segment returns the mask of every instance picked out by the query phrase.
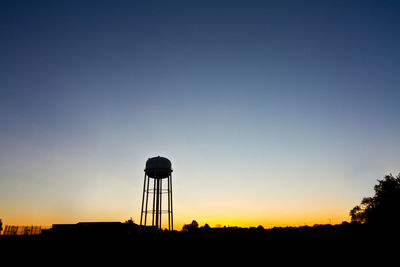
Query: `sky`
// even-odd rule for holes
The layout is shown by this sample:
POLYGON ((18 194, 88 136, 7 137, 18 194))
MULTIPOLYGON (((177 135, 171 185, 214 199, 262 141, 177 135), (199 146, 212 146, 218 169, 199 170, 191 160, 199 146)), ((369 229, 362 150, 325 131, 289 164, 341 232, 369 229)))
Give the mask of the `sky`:
POLYGON ((139 223, 142 196, 144 168, 147 158, 160 155, 170 159, 173 167, 173 197, 175 230, 195 219, 202 225, 259 226, 311 225, 349 221, 349 211, 365 197, 374 195, 373 186, 387 173, 400 173, 400 87, 400 1, 64 1, 17 1, 0 2, 0 218, 8 225, 45 225, 91 221, 124 221, 130 218, 139 223))

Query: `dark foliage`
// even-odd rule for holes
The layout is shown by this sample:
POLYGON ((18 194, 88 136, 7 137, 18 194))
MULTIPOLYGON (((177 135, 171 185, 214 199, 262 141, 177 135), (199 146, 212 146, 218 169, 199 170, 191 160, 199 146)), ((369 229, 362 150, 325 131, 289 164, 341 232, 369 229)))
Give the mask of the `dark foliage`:
POLYGON ((186 224, 182 227, 182 231, 188 232, 195 231, 199 228, 198 222, 195 220, 193 220, 191 224, 186 224))
POLYGON ((392 230, 398 228, 398 224, 400 217, 400 174, 395 177, 391 174, 385 176, 382 180, 378 180, 378 184, 374 186, 375 194, 373 197, 366 197, 362 199, 361 204, 353 208, 350 212, 352 222, 364 223, 373 228, 388 229, 392 230))

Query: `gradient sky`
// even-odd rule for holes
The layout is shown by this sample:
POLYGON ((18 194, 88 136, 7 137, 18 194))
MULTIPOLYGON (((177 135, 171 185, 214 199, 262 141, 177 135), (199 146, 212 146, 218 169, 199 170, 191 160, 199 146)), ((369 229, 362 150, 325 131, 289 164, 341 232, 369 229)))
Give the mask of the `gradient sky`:
POLYGON ((54 223, 76 223, 82 221, 123 221, 131 217, 139 223, 145 161, 150 157, 160 155, 170 158, 173 165, 175 228, 196 218, 199 224, 251 226, 299 225, 319 223, 338 223, 349 219, 348 212, 365 196, 373 196, 373 186, 387 173, 397 174, 400 170, 400 1, 116 1, 0 1, 0 216, 5 224, 50 225, 54 223))

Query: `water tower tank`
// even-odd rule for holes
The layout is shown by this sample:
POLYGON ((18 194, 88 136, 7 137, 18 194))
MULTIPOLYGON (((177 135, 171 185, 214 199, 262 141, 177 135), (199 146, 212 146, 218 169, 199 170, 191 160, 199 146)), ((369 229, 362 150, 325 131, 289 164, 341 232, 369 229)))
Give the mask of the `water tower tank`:
POLYGON ((146 162, 145 172, 147 176, 157 179, 161 179, 169 177, 172 171, 171 165, 171 161, 169 159, 162 157, 158 156, 158 157, 149 158, 146 162))

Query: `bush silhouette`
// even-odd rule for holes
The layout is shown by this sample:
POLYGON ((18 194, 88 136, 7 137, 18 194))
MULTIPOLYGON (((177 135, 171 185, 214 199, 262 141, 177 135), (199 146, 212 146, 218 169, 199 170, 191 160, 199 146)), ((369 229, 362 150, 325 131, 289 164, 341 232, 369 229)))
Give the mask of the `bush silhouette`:
POLYGON ((353 208, 350 212, 352 222, 364 223, 372 227, 376 227, 388 229, 388 228, 393 229, 397 226, 400 218, 400 173, 395 177, 391 174, 385 176, 382 180, 378 180, 378 184, 374 186, 375 195, 372 197, 366 197, 362 199, 361 204, 353 208))
POLYGON ((198 222, 195 220, 193 220, 191 224, 186 224, 182 227, 182 231, 191 232, 197 230, 199 227, 198 222))

